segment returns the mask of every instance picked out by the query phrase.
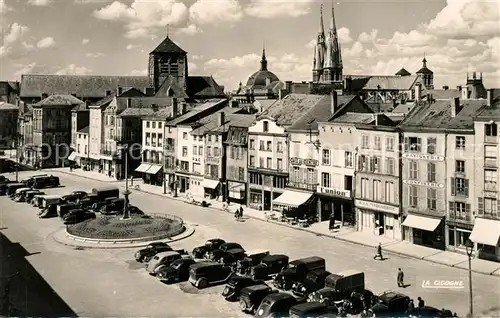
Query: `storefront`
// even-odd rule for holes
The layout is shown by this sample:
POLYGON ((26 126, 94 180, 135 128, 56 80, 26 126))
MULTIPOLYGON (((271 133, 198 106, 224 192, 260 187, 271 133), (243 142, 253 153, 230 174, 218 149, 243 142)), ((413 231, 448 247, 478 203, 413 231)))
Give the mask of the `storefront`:
POLYGON ((248 202, 248 206, 253 209, 259 210, 263 210, 263 191, 260 189, 253 188, 249 188, 248 202))
POLYGON ((469 239, 477 245, 478 255, 479 258, 484 259, 500 262, 500 248, 499 244, 500 234, 500 221, 496 220, 481 218, 475 218, 473 229, 469 239))
POLYGON ((236 203, 245 204, 246 200, 246 184, 244 183, 239 182, 235 181, 228 181, 227 183, 228 195, 231 201, 236 203))
POLYGON ((446 245, 444 231, 445 231, 444 218, 436 216, 436 217, 412 214, 409 214, 404 220, 402 224, 404 232, 404 239, 414 244, 437 249, 445 250, 446 245))
POLYGON ((204 178, 201 184, 204 190, 204 197, 210 199, 214 199, 220 197, 220 182, 217 180, 204 178))
POLYGON ((181 172, 176 172, 176 180, 174 183, 177 187, 177 191, 180 193, 185 193, 189 191, 190 191, 190 177, 192 177, 188 174, 180 173, 181 172))
POLYGON ((312 204, 313 192, 299 191, 287 189, 281 194, 272 201, 272 211, 282 212, 286 211, 292 213, 288 216, 294 216, 300 218, 305 218, 314 217, 316 213, 316 206, 312 204))
POLYGON ((162 166, 160 165, 153 164, 144 172, 145 178, 146 176, 145 182, 154 185, 158 186, 162 186, 163 184, 163 174, 159 172, 163 171, 162 170, 162 166))
POLYGON ((316 194, 318 195, 318 220, 323 221, 330 220, 332 213, 336 222, 337 222, 342 226, 346 225, 351 226, 355 226, 355 216, 351 193, 349 190, 342 190, 318 186, 316 194))
POLYGON ((140 173, 144 183, 150 183, 146 181, 149 177, 146 173, 146 171, 152 167, 152 165, 147 163, 142 163, 133 171, 140 173))
POLYGON ((382 236, 396 240, 401 240, 402 236, 400 222, 400 211, 399 207, 382 203, 370 201, 355 199, 355 205, 357 216, 358 231, 369 232, 375 235, 382 236))
POLYGON ((202 183, 204 179, 203 176, 199 175, 193 175, 190 177, 190 181, 189 192, 192 196, 196 198, 200 198, 204 197, 204 190, 203 185, 202 183))
POLYGON ((74 151, 72 152, 71 152, 67 159, 70 163, 72 165, 78 164, 81 165, 81 163, 79 161, 79 157, 78 157, 76 152, 74 151))
POLYGON ((448 244, 447 249, 454 251, 466 252, 466 243, 470 236, 473 228, 473 225, 465 221, 458 219, 447 219, 446 222, 448 230, 448 244))

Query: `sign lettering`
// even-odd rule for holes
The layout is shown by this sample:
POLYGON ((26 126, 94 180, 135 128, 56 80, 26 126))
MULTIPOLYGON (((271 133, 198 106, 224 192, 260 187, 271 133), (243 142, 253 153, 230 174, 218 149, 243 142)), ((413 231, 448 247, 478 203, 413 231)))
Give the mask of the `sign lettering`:
POLYGON ((340 190, 331 188, 321 187, 322 186, 318 187, 318 192, 331 195, 344 197, 349 198, 350 198, 351 194, 349 190, 340 190))
POLYGON ((355 200, 355 206, 357 207, 369 209, 377 210, 397 215, 399 214, 399 208, 397 207, 384 204, 375 202, 360 200, 355 200))
POLYGON ((208 163, 211 164, 219 164, 220 160, 218 159, 220 158, 208 157, 204 160, 208 163))
POLYGON ((437 188, 444 188, 444 184, 434 182, 430 182, 414 180, 403 180, 403 183, 410 185, 424 186, 428 187, 437 188))
POLYGON ((442 156, 426 154, 405 153, 404 153, 403 156, 403 158, 412 159, 420 159, 434 161, 444 161, 444 157, 442 156))

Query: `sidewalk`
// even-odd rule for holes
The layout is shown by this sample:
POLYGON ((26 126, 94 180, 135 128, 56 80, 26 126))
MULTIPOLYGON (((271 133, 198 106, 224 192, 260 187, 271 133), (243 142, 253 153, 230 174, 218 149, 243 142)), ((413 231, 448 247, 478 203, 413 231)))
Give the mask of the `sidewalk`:
MULTIPOLYGON (((72 175, 88 179, 105 182, 111 182, 118 183, 123 182, 124 184, 124 180, 117 180, 116 178, 110 177, 107 175, 94 171, 84 171, 81 169, 73 169, 73 171, 70 171, 69 167, 66 167, 62 168, 55 168, 47 169, 47 170, 65 174, 72 175)), ((137 180, 142 180, 140 179, 134 179, 137 180)))
MULTIPOLYGON (((413 244, 403 241, 392 240, 388 238, 380 236, 375 236, 369 233, 359 232, 349 227, 344 227, 335 231, 329 231, 328 226, 328 221, 316 223, 304 228, 297 225, 293 225, 283 222, 272 220, 267 220, 266 212, 244 207, 244 217, 246 217, 274 223, 278 225, 296 229, 314 234, 337 239, 356 244, 374 248, 380 241, 385 252, 402 256, 410 257, 461 269, 468 270, 468 260, 467 255, 449 251, 443 251, 413 244)), ((176 197, 169 193, 164 194, 162 187, 145 184, 135 178, 133 187, 129 184, 130 191, 139 191, 187 202, 186 194, 181 193, 176 197)), ((489 275, 500 276, 500 263, 479 259, 472 259, 471 266, 473 272, 489 275)), ((211 204, 210 207, 215 209, 224 210, 225 202, 213 200, 209 200, 199 197, 194 197, 195 201, 200 201, 204 200, 211 204)), ((241 206, 238 204, 230 204, 229 209, 225 211, 232 214, 241 206)), ((90 175, 81 175, 67 170, 62 172, 91 179, 90 175)), ((120 183, 123 188, 125 187, 124 181, 115 181, 120 183)), ((96 179, 99 181, 105 181, 109 182, 109 180, 104 180, 96 179)))

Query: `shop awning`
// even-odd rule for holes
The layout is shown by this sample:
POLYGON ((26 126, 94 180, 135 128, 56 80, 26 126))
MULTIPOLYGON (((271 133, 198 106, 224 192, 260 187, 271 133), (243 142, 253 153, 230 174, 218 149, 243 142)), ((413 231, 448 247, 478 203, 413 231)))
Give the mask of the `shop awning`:
POLYGON ((437 228, 441 221, 441 219, 435 219, 435 218, 419 216, 411 214, 407 216, 405 220, 402 224, 404 226, 410 227, 432 232, 437 228))
POLYGON ((71 161, 75 161, 77 157, 77 153, 76 152, 72 152, 68 157, 68 160, 71 161))
POLYGON ((285 192, 275 199, 273 200, 273 204, 276 205, 281 205, 293 207, 297 207, 303 204, 309 200, 312 196, 314 194, 307 192, 301 192, 297 191, 287 190, 285 192))
POLYGON ((201 184, 204 188, 215 189, 216 189, 219 183, 219 181, 215 180, 208 179, 204 179, 201 184))
POLYGON ((241 194, 244 192, 246 187, 245 188, 245 184, 236 182, 229 182, 229 196, 236 199, 242 199, 246 196, 241 194))
POLYGON ((151 165, 150 164, 142 163, 135 169, 136 172, 140 172, 142 173, 146 172, 150 167, 151 169, 151 165))
POLYGON ((472 242, 482 244, 493 246, 498 246, 500 235, 500 221, 496 220, 492 220, 480 218, 476 218, 474 222, 474 226, 471 234, 469 238, 472 242))
POLYGON ((151 167, 146 171, 145 172, 145 173, 153 175, 157 174, 162 168, 162 166, 158 165, 151 165, 151 167))

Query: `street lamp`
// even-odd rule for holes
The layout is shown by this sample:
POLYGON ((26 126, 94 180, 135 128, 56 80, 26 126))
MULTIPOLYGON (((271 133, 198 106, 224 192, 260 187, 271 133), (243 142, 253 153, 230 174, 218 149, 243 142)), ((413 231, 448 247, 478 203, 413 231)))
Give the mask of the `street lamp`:
POLYGON ((474 247, 474 243, 469 239, 468 238, 465 244, 466 246, 466 250, 468 258, 468 264, 469 284, 469 316, 473 318, 473 301, 472 280, 471 260, 474 247))
POLYGON ((128 152, 129 150, 128 145, 125 145, 125 148, 122 148, 122 152, 124 149, 125 161, 125 190, 123 193, 125 200, 123 215, 122 220, 126 220, 130 219, 129 206, 129 196, 131 192, 128 188, 128 152))

